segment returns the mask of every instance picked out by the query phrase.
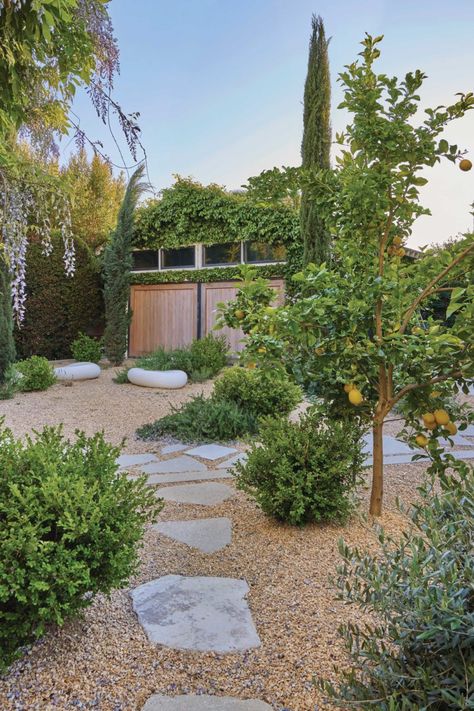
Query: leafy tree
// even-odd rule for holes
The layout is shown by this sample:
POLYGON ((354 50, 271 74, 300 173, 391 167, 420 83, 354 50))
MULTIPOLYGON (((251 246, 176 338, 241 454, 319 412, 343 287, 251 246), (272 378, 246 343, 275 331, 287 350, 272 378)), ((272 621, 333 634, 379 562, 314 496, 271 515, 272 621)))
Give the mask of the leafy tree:
POLYGON ((118 213, 124 194, 125 188, 124 179, 122 173, 118 178, 114 178, 110 165, 98 155, 93 155, 90 162, 83 148, 69 159, 68 165, 60 172, 67 182, 71 198, 71 229, 74 236, 79 238, 84 242, 94 251, 99 251, 105 244, 116 222, 118 213))
MULTIPOLYGON (((446 398, 467 386, 474 376, 473 342, 474 328, 474 234, 414 261, 405 259, 403 245, 417 217, 429 212, 419 204, 419 187, 428 181, 418 173, 446 157, 454 164, 460 156, 458 147, 439 137, 446 125, 474 107, 474 94, 461 94, 455 104, 426 110, 422 125, 416 125, 413 118, 418 110, 420 88, 425 77, 421 71, 410 73, 401 81, 374 72, 373 65, 379 54, 380 38, 365 37, 361 62, 352 63, 340 77, 345 87, 343 106, 353 113, 353 121, 338 139, 344 148, 334 170, 301 172, 301 181, 311 192, 315 206, 336 239, 332 267, 312 265, 294 277, 299 288, 299 298, 272 310, 251 284, 243 287, 256 295, 248 303, 241 324, 249 332, 246 357, 269 369, 282 359, 299 380, 303 373, 327 403, 332 417, 358 417, 373 433, 374 454, 370 513, 381 514, 383 494, 383 431, 385 420, 396 407, 413 430, 412 445, 424 447, 437 437, 455 433, 454 412, 446 413, 446 398), (451 294, 447 316, 457 314, 453 327, 427 313, 426 308, 440 292, 451 294)), ((240 296, 224 310, 224 319, 230 323, 235 320, 235 310, 244 297, 240 296)))
MULTIPOLYGON (((310 41, 308 67, 304 95, 303 137, 301 151, 303 169, 315 168, 328 169, 330 165, 331 131, 330 120, 330 76, 328 54, 328 46, 322 17, 312 16, 312 33, 310 41)), ((302 192, 300 213, 301 231, 304 244, 304 263, 321 263, 327 259, 329 251, 329 235, 318 209, 312 199, 311 191, 305 187, 302 192)))
POLYGON ((131 315, 127 312, 129 294, 130 276, 132 265, 132 239, 134 223, 134 214, 140 195, 147 189, 147 185, 141 181, 145 170, 142 164, 136 170, 129 181, 119 213, 116 229, 105 250, 104 259, 104 292, 106 323, 104 335, 104 347, 106 357, 115 365, 119 365, 123 362, 127 347, 128 327, 131 315))

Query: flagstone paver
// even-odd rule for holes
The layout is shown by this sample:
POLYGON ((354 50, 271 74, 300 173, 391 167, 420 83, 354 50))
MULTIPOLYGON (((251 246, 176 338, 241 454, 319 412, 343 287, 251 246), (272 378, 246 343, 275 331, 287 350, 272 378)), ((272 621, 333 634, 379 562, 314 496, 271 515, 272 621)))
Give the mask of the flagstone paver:
POLYGON ((191 547, 196 548, 206 553, 213 553, 229 545, 231 541, 232 525, 230 518, 220 517, 218 518, 207 518, 203 519, 170 521, 159 523, 152 526, 152 528, 168 537, 183 543, 191 547))
MULTIPOLYGON (((383 435, 383 443, 384 457, 401 454, 410 454, 412 451, 408 445, 388 435, 383 435)), ((364 437, 363 453, 364 452, 371 455, 373 452, 373 443, 372 436, 369 434, 364 437)))
POLYGON ((122 468, 140 465, 158 461, 156 455, 152 454, 122 454, 116 459, 116 463, 122 468))
POLYGON ((207 471, 191 472, 181 472, 165 474, 156 474, 148 476, 148 484, 153 485, 158 485, 168 483, 188 482, 218 479, 229 479, 233 478, 233 474, 226 470, 205 470, 207 471))
POLYGON ((463 436, 474 437, 474 425, 468 425, 467 428, 460 433, 463 436))
POLYGON ((141 469, 142 472, 149 474, 167 473, 207 471, 206 467, 203 463, 185 455, 144 465, 141 469))
POLYGON ((234 448, 227 447, 217 444, 206 444, 187 450, 186 454, 197 456, 204 459, 212 460, 216 460, 228 455, 234 454, 238 451, 234 448))
POLYGON ((217 468, 224 468, 233 466, 235 463, 240 462, 244 462, 248 459, 248 455, 245 453, 241 453, 237 455, 228 459, 221 463, 217 465, 217 468))
MULTIPOLYGON (((472 442, 470 441, 460 434, 457 434, 451 437, 450 437, 455 445, 462 446, 468 446, 466 447, 472 446, 472 442)), ((452 446, 449 440, 444 438, 441 438, 437 440, 439 444, 444 447, 450 447, 452 446)))
POLYGON ((178 452, 187 449, 189 445, 182 443, 175 443, 177 444, 168 445, 163 447, 161 451, 162 454, 165 455, 178 452))
POLYGON ((259 647, 261 643, 252 619, 245 597, 250 589, 244 580, 216 577, 167 575, 135 588, 131 593, 133 608, 150 642, 175 649, 209 652, 228 653, 259 647))
POLYGON ((264 702, 253 699, 249 700, 242 700, 229 697, 222 697, 203 695, 183 695, 172 697, 160 695, 153 695, 145 704, 142 708, 142 711, 271 711, 272 707, 264 702))
POLYGON ((161 489, 157 492, 157 496, 166 500, 182 503, 196 504, 212 506, 218 504, 235 495, 235 490, 224 484, 210 482, 195 484, 186 484, 178 486, 171 486, 161 489))

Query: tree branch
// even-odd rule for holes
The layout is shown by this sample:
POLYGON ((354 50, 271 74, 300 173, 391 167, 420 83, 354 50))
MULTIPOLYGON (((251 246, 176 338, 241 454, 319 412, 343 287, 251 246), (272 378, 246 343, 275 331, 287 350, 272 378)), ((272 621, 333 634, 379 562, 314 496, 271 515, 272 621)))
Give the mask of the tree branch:
POLYGON ((406 386, 400 390, 398 394, 387 403, 387 413, 393 408, 395 404, 403 398, 407 393, 419 388, 445 381, 452 379, 456 379, 462 377, 462 371, 454 371, 448 375, 442 376, 438 376, 427 381, 423 383, 414 383, 406 386))
POLYGON ((416 310, 419 304, 428 296, 432 293, 433 289, 439 281, 445 277, 451 270, 455 266, 465 258, 474 248, 474 243, 473 243, 459 254, 450 264, 435 277, 431 281, 414 301, 408 309, 401 325, 399 332, 403 334, 413 314, 416 310))

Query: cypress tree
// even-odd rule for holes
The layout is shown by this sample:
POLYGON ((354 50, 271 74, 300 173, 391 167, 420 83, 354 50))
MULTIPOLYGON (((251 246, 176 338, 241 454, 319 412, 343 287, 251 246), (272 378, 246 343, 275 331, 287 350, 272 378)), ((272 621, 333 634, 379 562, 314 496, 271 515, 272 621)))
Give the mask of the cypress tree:
POLYGON ((0 254, 0 385, 4 383, 5 379, 5 373, 8 367, 15 359, 15 346, 13 336, 12 299, 11 295, 10 280, 7 264, 0 254))
MULTIPOLYGON (((322 17, 313 15, 312 20, 312 32, 310 40, 308 66, 304 95, 303 135, 301 151, 303 168, 330 169, 331 130, 330 119, 330 75, 328 53, 329 40, 326 39, 322 17)), ((302 239, 304 246, 304 263, 321 263, 329 258, 329 235, 312 202, 308 191, 304 189, 302 193, 300 216, 302 239)))
POLYGON ((131 315, 128 311, 128 305, 130 281, 130 274, 132 266, 132 241, 134 212, 140 195, 148 188, 142 181, 144 166, 140 165, 130 179, 118 215, 117 225, 112 237, 105 250, 104 257, 104 293, 106 324, 104 335, 104 347, 107 358, 115 365, 119 365, 123 362, 127 348, 128 327, 131 315))

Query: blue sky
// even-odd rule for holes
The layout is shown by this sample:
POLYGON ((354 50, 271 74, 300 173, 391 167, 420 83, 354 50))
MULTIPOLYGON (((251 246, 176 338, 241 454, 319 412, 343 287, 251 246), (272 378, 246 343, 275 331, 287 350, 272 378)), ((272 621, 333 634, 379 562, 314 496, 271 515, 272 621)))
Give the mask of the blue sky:
MULTIPOLYGON (((273 166, 298 165, 302 128, 302 102, 312 12, 322 15, 330 41, 330 58, 333 87, 333 130, 343 129, 348 117, 335 109, 341 98, 336 75, 355 58, 364 32, 385 35, 379 70, 399 76, 418 67, 429 74, 421 95, 424 107, 452 102, 455 92, 474 90, 474 0, 465 0, 343 0, 171 0, 111 0, 110 9, 121 52, 121 73, 116 82, 115 96, 127 111, 139 111, 143 142, 147 150, 151 180, 158 190, 172 183, 172 174, 190 175, 204 183, 213 182, 237 189, 248 177, 273 166)), ((433 218, 421 218, 410 242, 412 246, 441 241, 473 225, 468 206, 474 199, 474 171, 464 174, 448 162, 429 171, 430 185, 424 189, 423 202, 433 211, 433 218)), ((109 154, 118 159, 111 137, 101 129, 85 97, 79 96, 74 107, 89 135, 101 137, 109 154)), ((447 139, 466 147, 474 157, 474 112, 448 130, 447 139)))

